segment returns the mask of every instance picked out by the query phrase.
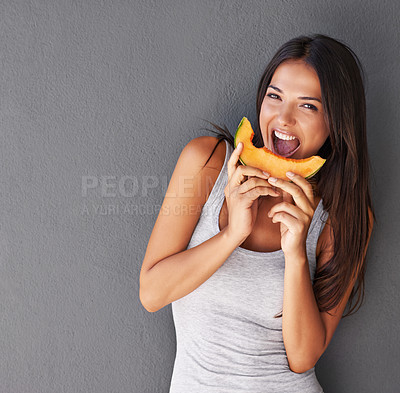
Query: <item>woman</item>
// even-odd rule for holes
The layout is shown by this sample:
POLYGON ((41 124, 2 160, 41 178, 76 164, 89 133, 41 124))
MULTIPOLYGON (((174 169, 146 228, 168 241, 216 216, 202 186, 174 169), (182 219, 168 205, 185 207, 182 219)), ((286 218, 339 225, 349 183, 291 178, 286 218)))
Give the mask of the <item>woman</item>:
POLYGON ((311 180, 294 173, 287 173, 289 181, 273 178, 255 167, 239 165, 238 161, 242 146, 233 149, 233 138, 228 131, 216 126, 222 133, 216 137, 198 137, 189 142, 180 155, 147 248, 140 277, 140 297, 144 308, 153 313, 171 302, 177 337, 177 350, 170 392, 323 392, 315 376, 314 366, 330 343, 347 303, 363 288, 366 252, 374 220, 369 185, 365 98, 361 65, 355 53, 343 43, 324 35, 317 34, 292 39, 280 48, 267 66, 259 84, 257 99, 257 125, 253 142, 258 147, 265 146, 279 155, 299 159, 318 154, 326 159, 325 164, 311 180))

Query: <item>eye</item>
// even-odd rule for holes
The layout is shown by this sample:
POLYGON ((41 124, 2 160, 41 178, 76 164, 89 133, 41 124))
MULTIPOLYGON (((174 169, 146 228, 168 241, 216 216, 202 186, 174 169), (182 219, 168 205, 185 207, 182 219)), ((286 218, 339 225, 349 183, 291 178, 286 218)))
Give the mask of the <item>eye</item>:
POLYGON ((273 93, 269 93, 268 95, 267 93, 267 96, 273 98, 272 96, 274 96, 279 98, 279 96, 273 93))
POLYGON ((317 109, 314 105, 310 104, 305 104, 303 105, 308 105, 309 107, 309 109, 316 111, 317 111, 317 109))
MULTIPOLYGON (((268 93, 268 94, 265 95, 269 97, 270 97, 270 98, 275 100, 276 99, 280 99, 280 96, 276 94, 272 93, 268 93)), ((318 111, 318 108, 315 106, 311 104, 307 104, 309 103, 303 105, 307 106, 306 107, 306 108, 314 111, 318 111)))

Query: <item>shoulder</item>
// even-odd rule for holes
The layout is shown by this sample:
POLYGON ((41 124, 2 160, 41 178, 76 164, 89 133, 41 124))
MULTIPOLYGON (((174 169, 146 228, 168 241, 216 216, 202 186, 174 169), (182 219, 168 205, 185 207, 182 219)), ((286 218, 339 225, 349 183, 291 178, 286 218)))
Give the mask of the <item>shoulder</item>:
POLYGON ((220 140, 216 137, 210 136, 200 136, 189 141, 182 150, 175 169, 176 173, 182 176, 188 176, 192 178, 200 190, 200 198, 203 205, 208 198, 214 184, 222 168, 225 159, 226 151, 226 144, 224 140, 220 140))
POLYGON ((374 215, 374 214, 371 208, 368 208, 369 222, 370 229, 369 233, 369 237, 370 237, 373 227, 375 218, 374 215))
MULTIPOLYGON (((317 257, 323 253, 332 255, 334 251, 334 244, 333 229, 332 229, 330 217, 329 216, 318 240, 316 253, 317 257)), ((369 220, 368 229, 368 238, 366 246, 367 249, 372 232, 374 221, 374 215, 372 210, 369 206, 368 211, 368 216, 369 220)), ((328 257, 323 259, 329 259, 328 257)), ((321 259, 320 262, 321 265, 321 259)))
POLYGON ((206 162, 210 156, 211 156, 206 166, 209 167, 213 167, 221 169, 225 158, 226 150, 226 145, 223 140, 219 141, 217 137, 209 136, 201 136, 193 139, 189 141, 183 149, 181 155, 183 159, 193 162, 197 165, 202 167, 206 162), (218 147, 217 145, 218 141, 219 142, 218 147), (213 152, 212 157, 211 155, 212 151, 213 152), (215 147, 215 151, 213 151, 215 147))
MULTIPOLYGON (((366 247, 367 249, 370 240, 374 223, 375 217, 373 212, 371 208, 368 208, 369 224, 369 229, 367 242, 366 247)), ((366 249, 365 249, 364 254, 365 256, 366 250, 366 249)))
POLYGON ((225 159, 226 149, 226 144, 224 140, 220 140, 216 137, 210 136, 200 136, 189 141, 183 149, 178 160, 177 166, 186 172, 188 171, 196 176, 200 176, 205 179, 215 181, 222 168, 225 159))

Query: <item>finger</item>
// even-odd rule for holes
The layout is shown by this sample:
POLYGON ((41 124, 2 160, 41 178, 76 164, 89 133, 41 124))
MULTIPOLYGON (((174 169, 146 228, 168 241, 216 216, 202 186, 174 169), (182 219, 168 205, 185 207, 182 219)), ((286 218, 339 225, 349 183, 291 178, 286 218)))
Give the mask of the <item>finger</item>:
POLYGON ((267 181, 274 186, 279 188, 288 193, 293 197, 293 201, 305 212, 308 214, 312 214, 314 210, 313 207, 314 199, 313 195, 310 200, 310 196, 308 192, 307 195, 300 186, 296 184, 282 179, 278 179, 270 177, 267 181))
POLYGON ((236 170, 232 176, 231 180, 234 184, 241 185, 246 179, 247 181, 246 177, 258 177, 263 179, 267 179, 269 176, 269 174, 267 174, 258 168, 252 166, 242 165, 235 169, 236 170))
POLYGON ((280 202, 273 206, 268 213, 268 217, 272 217, 278 213, 283 212, 285 212, 289 214, 298 220, 304 221, 308 223, 309 219, 309 218, 299 207, 288 202, 280 202))
POLYGON ((301 176, 292 172, 288 172, 286 173, 290 180, 292 181, 300 187, 301 187, 303 191, 310 201, 311 202, 315 201, 314 200, 314 191, 312 186, 311 183, 301 176))
POLYGON ((260 186, 250 190, 243 194, 242 195, 242 196, 251 201, 252 201, 256 200, 259 196, 263 195, 265 196, 269 195, 274 196, 278 196, 272 194, 273 190, 269 187, 264 187, 260 186))
POLYGON ((296 218, 289 214, 285 212, 277 212, 272 218, 272 222, 275 223, 280 223, 286 226, 289 231, 294 234, 296 234, 300 232, 302 227, 302 225, 299 220, 296 219, 296 218))
POLYGON ((233 151, 227 163, 228 175, 228 180, 230 180, 232 176, 236 169, 240 154, 242 151, 243 147, 243 143, 241 141, 233 151))
POLYGON ((242 194, 247 192, 252 189, 259 187, 265 187, 270 190, 270 191, 269 195, 276 196, 280 196, 280 193, 275 190, 274 189, 268 182, 266 179, 262 179, 255 177, 250 177, 250 178, 240 185, 238 189, 238 193, 242 194))

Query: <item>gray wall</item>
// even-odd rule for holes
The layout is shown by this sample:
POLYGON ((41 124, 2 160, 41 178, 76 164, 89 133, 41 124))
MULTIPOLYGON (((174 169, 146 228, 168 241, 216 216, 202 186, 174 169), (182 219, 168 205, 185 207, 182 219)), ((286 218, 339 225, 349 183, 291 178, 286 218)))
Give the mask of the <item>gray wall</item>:
POLYGON ((0 224, 0 391, 9 393, 64 392, 168 392, 175 354, 175 335, 170 305, 155 313, 148 313, 139 302, 139 274, 147 243, 180 151, 194 136, 209 135, 202 117, 234 130, 244 114, 254 122, 256 87, 266 63, 281 44, 297 35, 318 32, 344 40, 360 57, 368 75, 367 98, 369 147, 373 172, 372 189, 378 221, 370 244, 366 282, 366 301, 358 313, 341 321, 331 344, 317 365, 317 375, 326 393, 397 392, 399 384, 399 247, 397 225, 400 220, 398 170, 395 160, 399 152, 399 26, 397 22, 400 6, 397 1, 243 1, 94 1, 12 0, 0 2, 1 219, 0 224))

